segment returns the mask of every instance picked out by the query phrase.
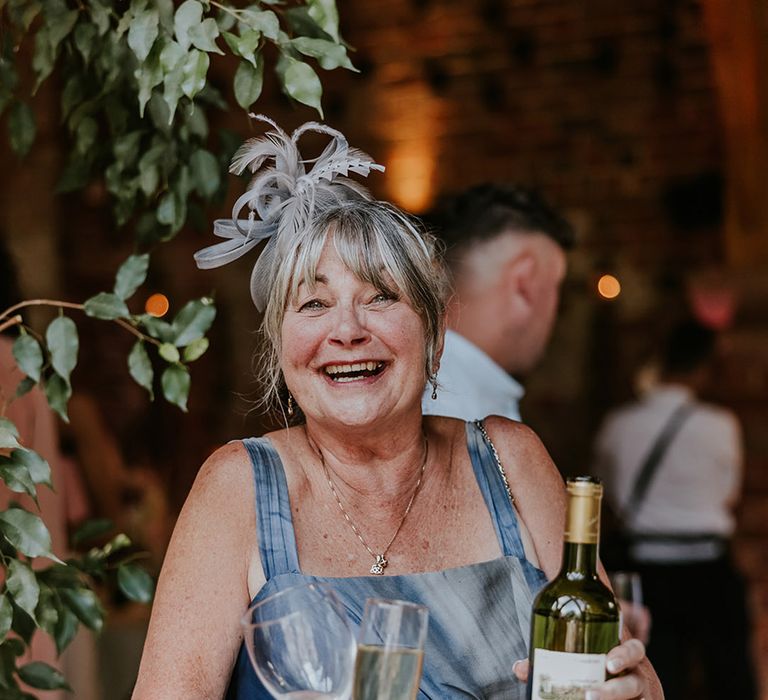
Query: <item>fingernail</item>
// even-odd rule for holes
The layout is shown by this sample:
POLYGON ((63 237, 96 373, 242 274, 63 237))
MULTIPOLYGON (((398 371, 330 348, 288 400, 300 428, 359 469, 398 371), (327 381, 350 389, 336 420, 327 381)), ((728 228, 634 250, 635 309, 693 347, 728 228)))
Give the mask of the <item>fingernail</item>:
MULTIPOLYGON (((614 659, 608 660, 606 665, 607 669, 610 673, 616 673, 621 670, 621 665, 618 661, 614 659)), ((598 700, 598 696, 595 696, 594 700, 598 700)))
POLYGON ((518 665, 521 663, 521 660, 517 660, 513 663, 512 667, 512 671, 516 674, 518 665))

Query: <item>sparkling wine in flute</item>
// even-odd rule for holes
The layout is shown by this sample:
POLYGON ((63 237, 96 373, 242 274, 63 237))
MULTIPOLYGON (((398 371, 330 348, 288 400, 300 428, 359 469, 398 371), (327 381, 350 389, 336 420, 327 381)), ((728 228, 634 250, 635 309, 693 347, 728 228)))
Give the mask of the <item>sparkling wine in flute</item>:
POLYGON ((358 646, 353 694, 353 700, 415 700, 418 694, 423 662, 423 651, 419 649, 398 647, 387 647, 362 644, 358 646))
POLYGON ((619 643, 620 624, 619 607, 611 591, 599 579, 597 571, 602 484, 594 477, 576 477, 567 481, 568 503, 561 572, 538 594, 533 606, 530 652, 531 667, 527 696, 529 700, 584 700, 587 690, 606 680, 606 653, 619 643))

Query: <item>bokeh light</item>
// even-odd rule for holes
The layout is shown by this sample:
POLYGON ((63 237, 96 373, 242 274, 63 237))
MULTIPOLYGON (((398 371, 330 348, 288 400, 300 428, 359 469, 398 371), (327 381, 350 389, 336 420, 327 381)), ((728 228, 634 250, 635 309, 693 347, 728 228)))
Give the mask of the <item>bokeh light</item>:
POLYGON ((606 274, 600 277, 597 284, 598 293, 605 299, 615 299, 621 292, 621 286, 619 281, 614 275, 606 274))
POLYGON ((158 318, 163 316, 169 311, 169 300, 163 293, 154 293, 145 301, 145 310, 147 314, 158 318))

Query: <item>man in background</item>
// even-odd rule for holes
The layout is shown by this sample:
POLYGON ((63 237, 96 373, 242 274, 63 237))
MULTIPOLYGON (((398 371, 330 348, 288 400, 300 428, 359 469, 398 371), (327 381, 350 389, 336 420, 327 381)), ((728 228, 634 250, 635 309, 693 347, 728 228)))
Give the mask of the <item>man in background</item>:
POLYGON ((715 332, 690 319, 673 327, 660 352, 660 381, 641 398, 608 414, 597 437, 595 471, 605 482, 606 498, 632 538, 630 552, 633 568, 642 575, 644 599, 654 619, 647 653, 661 680, 667 700, 683 700, 691 695, 690 678, 693 658, 698 657, 706 686, 700 698, 754 700, 757 696, 755 675, 749 648, 749 619, 744 583, 731 558, 730 541, 735 528, 734 510, 741 493, 743 451, 740 425, 733 411, 701 401, 697 395, 707 385, 716 348, 715 332), (646 466, 652 458, 652 471, 646 466))
POLYGON ((441 199, 435 209, 423 218, 427 224, 446 245, 446 260, 451 272, 454 291, 447 313, 448 328, 435 391, 428 385, 423 400, 423 413, 473 420, 496 414, 520 421, 519 402, 525 392, 519 380, 533 369, 543 354, 552 330, 558 306, 560 287, 566 272, 566 251, 574 244, 574 231, 570 224, 535 192, 508 184, 481 184, 456 195, 441 199))

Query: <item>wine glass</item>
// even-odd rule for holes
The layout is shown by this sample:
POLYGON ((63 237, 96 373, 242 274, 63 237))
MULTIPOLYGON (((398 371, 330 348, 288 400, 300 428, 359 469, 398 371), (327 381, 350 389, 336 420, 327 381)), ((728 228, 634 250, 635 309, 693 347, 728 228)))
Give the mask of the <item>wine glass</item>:
POLYGON ((640 573, 631 571, 617 571, 609 574, 609 578, 616 597, 620 605, 623 623, 628 629, 632 635, 647 644, 650 630, 650 615, 647 608, 643 604, 642 583, 640 573))
POLYGON ((347 621, 344 610, 335 594, 329 588, 313 583, 283 590, 251 605, 241 621, 246 647, 253 666, 259 678, 274 698, 286 700, 347 700, 350 694, 356 647, 354 635, 347 621))
POLYGON ((413 700, 417 697, 421 675, 428 618, 428 611, 426 607, 404 601, 377 599, 367 599, 360 630, 353 690, 353 700, 413 700))

